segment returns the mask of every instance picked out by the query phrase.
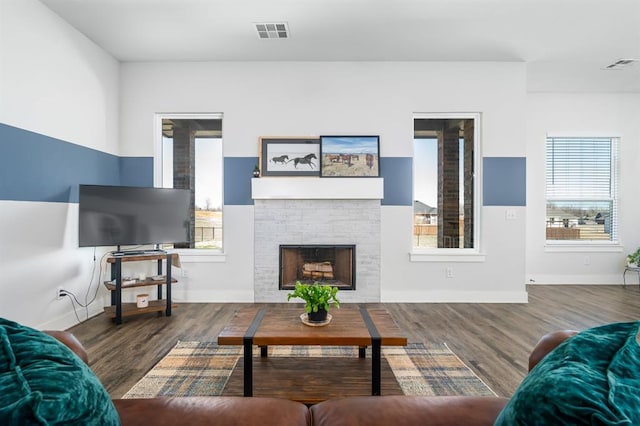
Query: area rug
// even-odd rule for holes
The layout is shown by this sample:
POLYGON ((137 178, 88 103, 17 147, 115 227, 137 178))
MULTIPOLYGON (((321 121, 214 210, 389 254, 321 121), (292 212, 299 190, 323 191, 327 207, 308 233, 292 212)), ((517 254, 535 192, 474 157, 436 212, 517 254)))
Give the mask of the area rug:
MULTIPOLYGON (((123 398, 147 398, 159 396, 212 396, 221 395, 228 380, 237 363, 242 357, 242 346, 220 346, 211 342, 178 342, 176 346, 145 375, 123 398)), ((427 346, 421 343, 413 343, 403 347, 387 347, 382 349, 383 356, 388 362, 404 394, 409 395, 439 396, 444 395, 479 396, 497 396, 492 390, 444 344, 431 344, 427 346)), ((269 356, 334 357, 358 357, 357 347, 305 346, 271 346, 269 350, 269 356)), ((254 355, 259 357, 259 350, 256 346, 254 355)))

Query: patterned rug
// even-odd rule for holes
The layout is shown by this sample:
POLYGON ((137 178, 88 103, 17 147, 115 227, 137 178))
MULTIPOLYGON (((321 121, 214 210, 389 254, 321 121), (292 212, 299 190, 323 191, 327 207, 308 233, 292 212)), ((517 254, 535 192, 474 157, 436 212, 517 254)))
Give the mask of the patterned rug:
MULTIPOLYGON (((180 342, 131 389, 122 398, 148 398, 158 396, 212 396, 221 395, 226 384, 238 361, 242 356, 242 346, 219 346, 215 343, 207 342, 180 342)), ((420 343, 414 343, 403 347, 387 347, 382 349, 383 356, 388 362, 402 390, 405 395, 436 395, 497 396, 492 390, 444 344, 426 346, 420 343)), ((357 347, 281 346, 271 346, 269 350, 269 356, 340 357, 358 357, 357 347)), ((254 355, 259 357, 259 348, 255 347, 254 355)))

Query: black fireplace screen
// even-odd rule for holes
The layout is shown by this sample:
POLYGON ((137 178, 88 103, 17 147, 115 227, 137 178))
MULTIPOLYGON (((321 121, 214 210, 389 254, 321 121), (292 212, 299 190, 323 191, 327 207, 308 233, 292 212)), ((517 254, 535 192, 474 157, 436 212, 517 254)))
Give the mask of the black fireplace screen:
POLYGON ((279 290, 289 290, 294 288, 296 281, 310 284, 315 282, 332 285, 344 290, 355 290, 355 245, 280 245, 280 271, 279 290))

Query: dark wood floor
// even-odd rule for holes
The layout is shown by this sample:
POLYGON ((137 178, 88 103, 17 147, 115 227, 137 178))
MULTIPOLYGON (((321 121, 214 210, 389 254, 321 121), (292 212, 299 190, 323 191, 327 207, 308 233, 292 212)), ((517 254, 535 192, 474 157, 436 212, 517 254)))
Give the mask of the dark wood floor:
MULTIPOLYGON (((381 304, 389 310, 400 327, 406 331, 409 342, 444 342, 500 396, 510 396, 526 374, 528 353, 541 336, 550 331, 562 329, 581 329, 612 322, 640 320, 640 290, 638 286, 536 286, 528 286, 529 304, 413 304, 403 303, 381 304)), ((179 341, 213 341, 236 309, 244 304, 179 304, 171 317, 159 317, 156 313, 127 318, 122 325, 116 326, 102 314, 70 329, 84 344, 89 354, 91 366, 113 398, 119 398, 128 390, 179 341)))

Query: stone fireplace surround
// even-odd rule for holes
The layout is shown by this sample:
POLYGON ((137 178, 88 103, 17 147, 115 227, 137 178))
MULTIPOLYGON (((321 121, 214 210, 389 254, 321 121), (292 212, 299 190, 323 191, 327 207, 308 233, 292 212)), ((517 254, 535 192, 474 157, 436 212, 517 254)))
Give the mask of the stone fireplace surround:
POLYGON ((254 203, 254 301, 259 303, 280 302, 286 301, 287 290, 278 290, 279 278, 279 245, 284 244, 292 245, 327 244, 354 244, 356 248, 356 290, 339 292, 340 302, 353 303, 380 302, 381 222, 381 200, 383 196, 383 178, 302 178, 265 177, 252 179, 252 196, 254 203))

